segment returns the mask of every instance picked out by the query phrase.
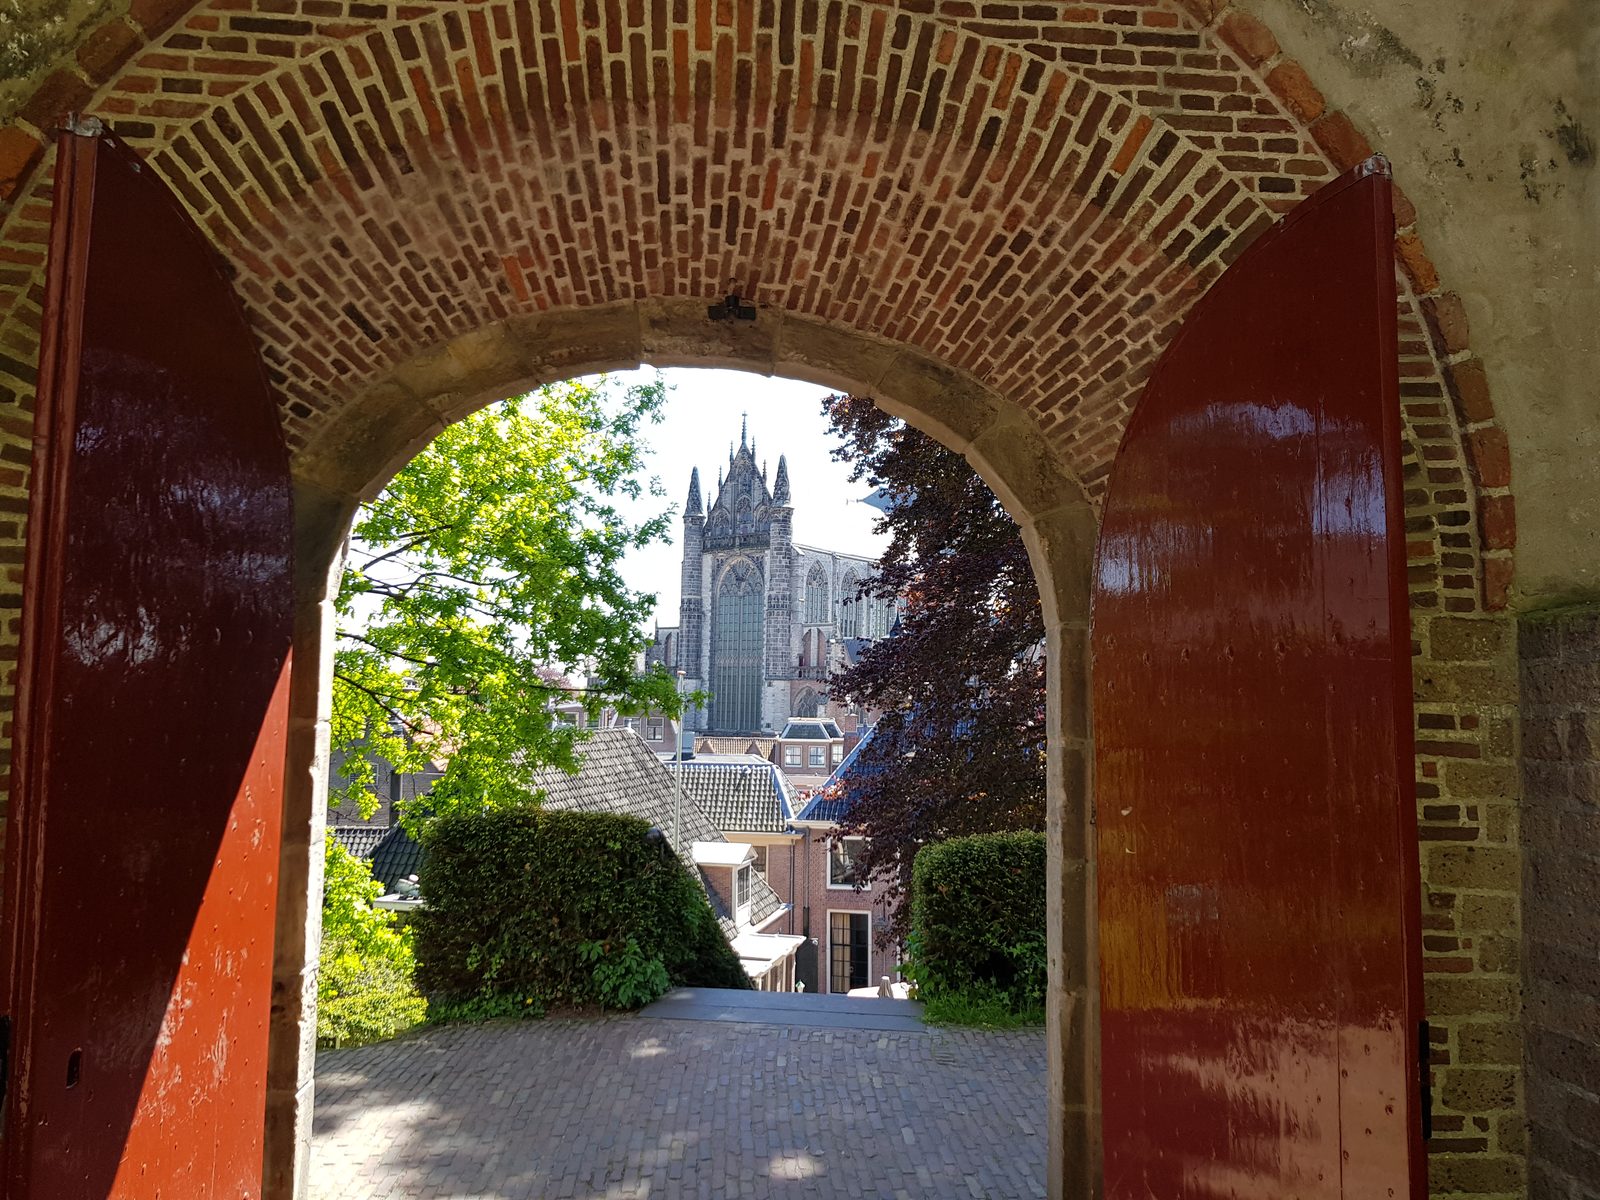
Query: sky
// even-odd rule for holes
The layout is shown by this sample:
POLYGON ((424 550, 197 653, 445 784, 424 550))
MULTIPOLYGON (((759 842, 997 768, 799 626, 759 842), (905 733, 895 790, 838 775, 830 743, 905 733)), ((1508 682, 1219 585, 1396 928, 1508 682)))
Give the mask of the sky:
MULTIPOLYGON (((660 372, 670 385, 663 420, 645 431, 650 451, 646 473, 660 478, 667 496, 643 501, 628 513, 636 520, 652 515, 669 502, 674 510, 670 544, 657 544, 629 555, 621 570, 631 589, 657 593, 656 619, 663 625, 677 625, 680 589, 682 513, 692 467, 699 466, 703 499, 708 508, 715 496, 718 468, 726 469, 731 442, 738 445, 741 418, 746 417, 758 464, 767 461, 769 486, 775 476, 779 453, 787 456, 792 495, 794 540, 798 543, 875 558, 883 552, 888 540, 871 529, 879 513, 861 501, 872 489, 863 482, 850 483, 848 464, 833 461, 829 454, 834 444, 819 403, 829 390, 814 385, 731 370, 669 368, 660 372)), ((654 378, 654 369, 612 375, 623 384, 654 378)))

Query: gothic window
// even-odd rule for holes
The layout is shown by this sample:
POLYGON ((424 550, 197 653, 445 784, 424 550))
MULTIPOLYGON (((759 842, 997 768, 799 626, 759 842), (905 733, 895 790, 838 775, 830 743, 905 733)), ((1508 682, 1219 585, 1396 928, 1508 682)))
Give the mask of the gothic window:
POLYGON ((716 598, 710 679, 712 692, 711 725, 715 730, 731 732, 753 732, 761 727, 761 689, 763 677, 763 592, 761 574, 753 564, 742 559, 732 564, 722 577, 716 598))
POLYGON ((805 590, 805 623, 815 625, 828 622, 828 589, 826 573, 820 564, 814 564, 807 575, 805 590))
POLYGON ((794 703, 792 715, 796 717, 818 717, 820 703, 817 693, 810 688, 801 693, 794 703))
POLYGON ((718 511, 713 519, 712 526, 713 537, 724 538, 729 537, 730 529, 729 519, 725 511, 718 511))
POLYGON ((663 655, 663 662, 669 669, 677 667, 676 656, 676 635, 668 634, 664 640, 663 655))
POLYGON ((840 584, 840 637, 851 638, 861 636, 858 632, 859 622, 858 617, 861 606, 860 600, 856 595, 857 581, 853 570, 847 570, 840 584))
POLYGON ((736 501, 735 516, 735 526, 738 533, 742 535, 752 532, 754 528, 754 520, 752 515, 751 504, 748 497, 741 497, 736 501))

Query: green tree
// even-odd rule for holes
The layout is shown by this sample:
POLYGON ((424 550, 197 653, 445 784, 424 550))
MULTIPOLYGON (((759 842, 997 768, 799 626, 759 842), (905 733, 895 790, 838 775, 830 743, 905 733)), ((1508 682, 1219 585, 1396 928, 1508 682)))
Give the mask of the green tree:
POLYGON ((324 1045, 358 1044, 387 1038, 423 1020, 427 1004, 413 986, 414 962, 411 931, 396 926, 394 915, 373 906, 382 889, 365 863, 353 856, 330 835, 326 839, 321 943, 319 955, 317 1038, 324 1045))
MULTIPOLYGON (((624 518, 618 504, 662 492, 641 479, 643 426, 658 419, 666 385, 659 378, 648 384, 622 388, 580 381, 554 385, 472 415, 447 429, 358 514, 338 600, 332 722, 333 749, 344 752, 343 783, 334 797, 374 805, 372 755, 408 772, 435 758, 449 764, 430 794, 429 812, 500 807, 527 798, 532 769, 545 763, 573 766, 577 731, 554 717, 553 702, 576 699, 593 715, 608 704, 627 712, 679 710, 674 680, 661 668, 641 676, 635 664, 655 597, 629 591, 617 569, 626 552, 666 536, 671 511, 636 524, 624 518), (581 688, 568 682, 567 671, 587 678, 581 688)), ((412 810, 405 819, 414 829, 425 815, 412 810)))

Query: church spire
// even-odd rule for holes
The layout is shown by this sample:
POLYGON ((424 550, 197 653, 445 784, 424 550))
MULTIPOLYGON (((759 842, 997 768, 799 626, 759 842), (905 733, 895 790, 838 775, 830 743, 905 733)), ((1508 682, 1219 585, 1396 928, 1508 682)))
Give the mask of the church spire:
POLYGON ((777 468, 777 472, 773 488, 773 500, 775 504, 786 505, 790 502, 790 485, 786 460, 786 456, 780 455, 777 468))
POLYGON ((747 435, 747 412, 741 416, 741 426, 740 449, 745 448, 747 435))
POLYGON ((685 512, 685 517, 700 517, 703 513, 703 509, 698 472, 698 468, 694 467, 691 471, 691 478, 685 512))

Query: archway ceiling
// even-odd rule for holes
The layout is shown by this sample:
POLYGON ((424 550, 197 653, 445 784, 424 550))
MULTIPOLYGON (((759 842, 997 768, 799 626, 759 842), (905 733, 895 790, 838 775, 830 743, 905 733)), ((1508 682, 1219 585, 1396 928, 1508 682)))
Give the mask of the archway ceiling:
MULTIPOLYGON (((1201 28, 1182 6, 1131 1, 1050 7, 1056 19, 1025 29, 963 16, 973 5, 940 2, 925 16, 884 4, 664 0, 376 4, 327 0, 202 2, 128 63, 88 108, 151 156, 226 254, 265 351, 292 446, 308 447, 340 404, 398 364, 446 340, 518 314, 635 300, 717 298, 726 293, 912 346, 966 372, 1028 411, 1091 491, 1104 475, 1142 381, 1191 302, 1276 215, 1336 170, 1298 116, 1244 63, 1250 40, 1201 28)), ((9 216, 7 242, 42 247, 48 180, 42 176, 9 216)), ((37 272, 0 293, 7 310, 37 306, 37 272)))

